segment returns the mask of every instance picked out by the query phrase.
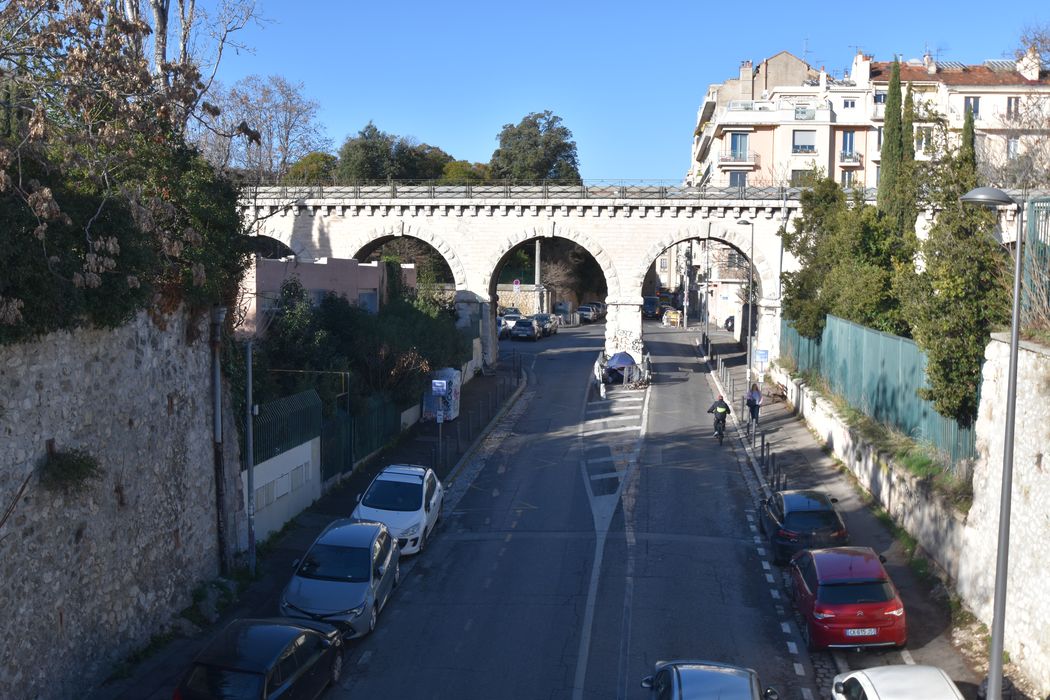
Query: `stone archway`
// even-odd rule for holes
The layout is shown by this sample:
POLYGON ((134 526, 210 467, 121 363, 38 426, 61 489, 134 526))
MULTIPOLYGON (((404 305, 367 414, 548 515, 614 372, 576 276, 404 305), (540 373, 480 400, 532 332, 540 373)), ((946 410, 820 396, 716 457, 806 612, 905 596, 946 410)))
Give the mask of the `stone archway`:
POLYGON ((348 249, 354 254, 382 239, 409 237, 425 242, 437 250, 451 270, 457 297, 469 288, 467 272, 461 257, 453 247, 441 237, 424 228, 407 224, 403 221, 399 224, 394 224, 371 230, 366 234, 355 237, 348 241, 348 249))

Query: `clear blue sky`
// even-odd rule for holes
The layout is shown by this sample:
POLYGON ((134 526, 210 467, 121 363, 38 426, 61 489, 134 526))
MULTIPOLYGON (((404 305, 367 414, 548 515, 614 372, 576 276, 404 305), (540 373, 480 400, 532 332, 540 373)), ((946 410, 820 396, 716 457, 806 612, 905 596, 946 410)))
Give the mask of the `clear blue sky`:
POLYGON ((687 171, 696 112, 708 85, 736 75, 741 60, 756 62, 785 49, 839 76, 848 67, 858 46, 877 60, 920 57, 927 46, 942 59, 974 63, 1012 55, 1024 26, 1050 23, 1050 3, 1027 0, 1018 3, 887 1, 881 3, 612 1, 544 0, 512 4, 500 0, 462 1, 259 0, 264 22, 237 35, 255 53, 226 53, 218 76, 227 86, 249 74, 278 75, 304 84, 306 95, 321 104, 320 118, 336 149, 371 120, 382 130, 440 147, 458 159, 488 162, 503 124, 518 122, 526 113, 548 109, 559 115, 576 139, 582 175, 588 179, 681 179, 687 171), (976 13, 998 7, 1000 14, 976 13))

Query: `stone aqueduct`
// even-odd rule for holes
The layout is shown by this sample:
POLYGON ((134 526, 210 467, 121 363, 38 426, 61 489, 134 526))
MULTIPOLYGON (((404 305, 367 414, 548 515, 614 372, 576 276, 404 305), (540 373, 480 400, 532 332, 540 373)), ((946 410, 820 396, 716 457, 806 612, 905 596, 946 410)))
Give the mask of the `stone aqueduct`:
POLYGON ((543 186, 520 187, 419 186, 384 187, 310 188, 256 187, 241 202, 248 221, 256 221, 257 232, 287 244, 301 259, 312 260, 327 257, 352 258, 382 242, 401 236, 415 237, 433 246, 445 259, 453 273, 459 316, 480 315, 483 353, 488 363, 496 359, 494 279, 504 258, 518 245, 539 238, 561 237, 577 243, 596 259, 606 276, 608 312, 605 343, 607 353, 626 350, 638 356, 642 346, 642 286, 645 275, 662 251, 685 240, 709 238, 729 244, 748 258, 753 228, 755 284, 760 296, 755 347, 768 349, 772 359, 779 353, 780 273, 797 267, 794 258, 783 249, 777 230, 799 212, 798 190, 761 190, 740 199, 740 192, 704 192, 691 188, 639 187, 566 187, 557 191, 543 186))

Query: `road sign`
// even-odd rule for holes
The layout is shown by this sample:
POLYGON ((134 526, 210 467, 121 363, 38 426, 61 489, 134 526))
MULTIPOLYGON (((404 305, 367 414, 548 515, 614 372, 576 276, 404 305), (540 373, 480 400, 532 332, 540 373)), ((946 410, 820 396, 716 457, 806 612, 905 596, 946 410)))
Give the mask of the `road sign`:
POLYGON ((520 290, 521 284, 520 279, 514 279, 513 282, 513 289, 515 293, 519 292, 520 290))
POLYGON ((447 380, 432 380, 431 384, 432 388, 432 396, 445 396, 447 393, 447 380))
POLYGON ((764 349, 756 349, 756 361, 760 363, 764 363, 768 362, 768 350, 764 349))
POLYGON ((443 409, 439 409, 435 411, 435 419, 436 423, 440 424, 444 422, 444 417, 445 413, 443 409))

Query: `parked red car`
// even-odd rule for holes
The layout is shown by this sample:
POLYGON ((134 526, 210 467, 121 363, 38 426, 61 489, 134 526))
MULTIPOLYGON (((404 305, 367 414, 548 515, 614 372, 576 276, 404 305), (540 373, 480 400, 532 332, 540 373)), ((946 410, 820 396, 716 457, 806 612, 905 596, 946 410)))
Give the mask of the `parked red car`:
POLYGON ((802 634, 811 650, 838 647, 852 648, 889 646, 904 647, 907 640, 905 609, 897 590, 883 567, 884 559, 868 547, 839 547, 801 551, 791 560, 792 593, 803 619, 802 634))

